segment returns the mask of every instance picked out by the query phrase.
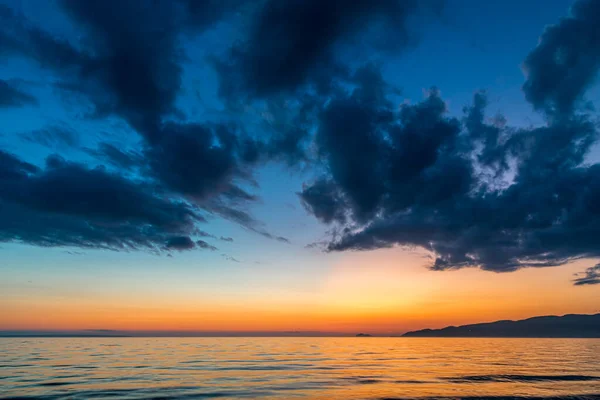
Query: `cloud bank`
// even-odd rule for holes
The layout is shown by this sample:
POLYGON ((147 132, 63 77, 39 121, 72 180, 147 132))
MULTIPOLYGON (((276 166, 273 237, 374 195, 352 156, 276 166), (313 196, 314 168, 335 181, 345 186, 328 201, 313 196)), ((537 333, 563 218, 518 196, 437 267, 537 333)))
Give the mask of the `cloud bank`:
MULTIPOLYGON (((299 189, 299 199, 309 213, 334 229, 324 246, 326 251, 369 250, 394 246, 418 247, 430 253, 434 271, 472 267, 498 272, 513 271, 521 268, 558 266, 580 258, 600 258, 600 166, 587 158, 598 137, 597 116, 585 97, 600 69, 600 9, 596 0, 575 1, 569 15, 544 30, 538 44, 523 61, 525 98, 545 119, 542 125, 529 128, 510 127, 503 118, 486 115, 487 93, 478 90, 462 116, 450 116, 441 91, 432 86, 420 103, 401 103, 401 90, 385 81, 380 60, 399 56, 419 44, 413 18, 424 15, 433 20, 443 10, 441 2, 382 0, 343 2, 338 0, 316 1, 148 1, 136 0, 93 2, 62 0, 58 7, 79 34, 63 38, 35 24, 8 7, 0 7, 0 50, 4 56, 26 60, 53 74, 60 90, 86 100, 90 107, 89 118, 115 118, 127 123, 141 146, 129 149, 107 140, 82 151, 109 168, 93 167, 51 155, 43 166, 31 164, 6 151, 0 152, 0 241, 17 241, 35 245, 158 251, 217 250, 199 237, 218 238, 197 228, 210 214, 224 218, 266 238, 288 243, 288 239, 271 232, 247 210, 259 198, 247 188, 256 185, 252 171, 270 161, 311 171, 313 177, 299 189), (184 89, 184 63, 190 60, 185 42, 228 22, 240 36, 205 59, 218 76, 219 94, 227 116, 222 121, 200 122, 188 118, 178 107, 177 99, 184 89), (247 109, 260 110, 265 116, 257 128, 249 129, 247 109)), ((25 134, 23 138, 52 148, 81 146, 73 130, 53 127, 25 134)), ((0 81, 0 107, 30 107, 38 100, 5 81, 0 81)), ((594 266, 575 284, 598 283, 594 266)))

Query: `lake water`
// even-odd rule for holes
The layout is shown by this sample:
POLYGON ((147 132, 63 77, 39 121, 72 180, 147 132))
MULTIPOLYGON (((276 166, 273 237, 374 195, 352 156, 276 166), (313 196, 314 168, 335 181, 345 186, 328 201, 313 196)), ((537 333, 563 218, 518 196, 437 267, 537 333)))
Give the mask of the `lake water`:
POLYGON ((419 338, 5 338, 0 340, 0 398, 71 399, 257 398, 280 399, 397 399, 414 398, 447 399, 530 398, 600 399, 600 339, 441 339, 419 338))

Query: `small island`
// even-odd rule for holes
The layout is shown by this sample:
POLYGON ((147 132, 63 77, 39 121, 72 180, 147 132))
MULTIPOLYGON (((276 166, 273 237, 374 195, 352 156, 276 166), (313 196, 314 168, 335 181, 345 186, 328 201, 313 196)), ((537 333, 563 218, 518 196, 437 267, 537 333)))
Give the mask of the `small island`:
POLYGON ((372 337, 372 335, 365 333, 359 333, 354 336, 358 337, 372 337))

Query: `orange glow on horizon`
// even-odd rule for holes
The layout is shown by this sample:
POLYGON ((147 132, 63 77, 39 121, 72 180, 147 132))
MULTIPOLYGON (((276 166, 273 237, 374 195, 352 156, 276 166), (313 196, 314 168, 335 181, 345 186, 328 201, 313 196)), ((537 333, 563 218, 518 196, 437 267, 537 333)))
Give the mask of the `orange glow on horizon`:
POLYGON ((120 292, 112 297, 100 294, 60 296, 13 294, 3 298, 0 308, 0 330, 69 330, 94 329, 173 331, 315 331, 349 333, 361 332, 378 333, 400 333, 410 330, 506 319, 520 319, 538 315, 599 312, 600 292, 597 287, 576 287, 572 285, 573 273, 583 270, 590 263, 582 261, 566 267, 522 270, 512 273, 499 274, 472 269, 446 272, 430 271, 424 267, 427 261, 421 253, 395 249, 364 253, 350 253, 342 257, 328 269, 317 287, 310 291, 284 287, 242 296, 206 296, 201 293, 185 292, 158 296, 152 293, 120 292))

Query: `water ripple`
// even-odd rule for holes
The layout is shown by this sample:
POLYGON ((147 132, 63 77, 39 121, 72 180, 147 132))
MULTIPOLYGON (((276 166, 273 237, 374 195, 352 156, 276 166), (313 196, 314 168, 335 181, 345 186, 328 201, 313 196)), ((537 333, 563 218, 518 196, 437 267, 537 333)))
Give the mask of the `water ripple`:
POLYGON ((40 338, 34 340, 0 339, 0 399, 127 399, 165 399, 250 398, 286 400, 298 397, 308 399, 432 400, 600 400, 600 340, 537 339, 438 339, 371 338, 40 338))

